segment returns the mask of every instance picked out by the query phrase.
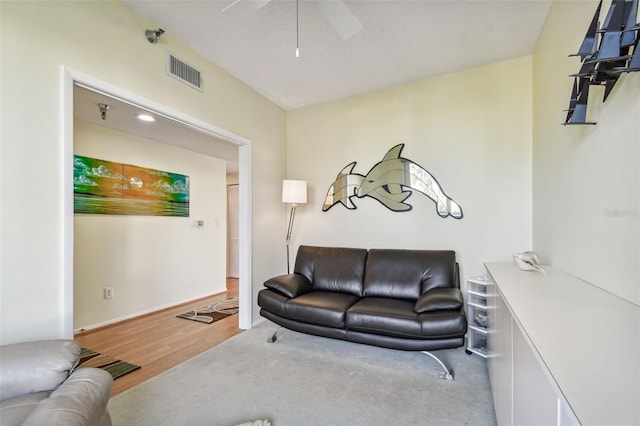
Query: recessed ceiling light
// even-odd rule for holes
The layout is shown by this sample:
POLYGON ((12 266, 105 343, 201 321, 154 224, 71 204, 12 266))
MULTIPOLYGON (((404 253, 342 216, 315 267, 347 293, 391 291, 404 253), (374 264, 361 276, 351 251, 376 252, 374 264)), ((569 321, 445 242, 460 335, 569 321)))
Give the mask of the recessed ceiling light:
POLYGON ((137 117, 139 120, 147 122, 154 122, 155 120, 156 119, 152 116, 148 114, 138 114, 137 117))

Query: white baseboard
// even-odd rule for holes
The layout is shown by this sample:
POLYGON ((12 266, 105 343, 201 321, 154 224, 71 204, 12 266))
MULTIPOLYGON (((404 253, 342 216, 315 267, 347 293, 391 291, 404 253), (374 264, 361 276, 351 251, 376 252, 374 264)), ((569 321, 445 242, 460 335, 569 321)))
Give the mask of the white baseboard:
POLYGON ((155 307, 144 310, 98 323, 82 327, 78 329, 74 329, 74 334, 88 331, 110 325, 127 320, 138 317, 158 311, 174 307, 180 305, 189 303, 197 301, 197 300, 212 296, 212 294, 206 294, 201 296, 189 299, 155 307))

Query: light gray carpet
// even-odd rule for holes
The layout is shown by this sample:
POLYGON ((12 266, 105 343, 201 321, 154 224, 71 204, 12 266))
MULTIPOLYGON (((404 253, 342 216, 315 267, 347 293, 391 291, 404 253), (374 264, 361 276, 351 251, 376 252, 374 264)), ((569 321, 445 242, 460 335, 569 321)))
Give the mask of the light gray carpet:
POLYGON ((257 419, 270 419, 273 426, 304 425, 496 425, 485 360, 475 355, 467 355, 463 349, 435 351, 455 372, 455 382, 439 379, 440 367, 432 358, 418 352, 405 352, 346 342, 283 330, 274 344, 265 341, 277 327, 268 322, 243 333, 111 399, 109 407, 115 425, 233 425, 257 419))

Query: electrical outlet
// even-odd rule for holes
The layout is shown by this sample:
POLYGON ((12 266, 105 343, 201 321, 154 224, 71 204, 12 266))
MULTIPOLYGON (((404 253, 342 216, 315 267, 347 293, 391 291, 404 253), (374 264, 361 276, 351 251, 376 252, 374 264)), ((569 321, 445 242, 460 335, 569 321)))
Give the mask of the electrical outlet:
POLYGON ((113 287, 106 287, 108 288, 104 288, 104 299, 112 299, 114 296, 114 291, 113 287))

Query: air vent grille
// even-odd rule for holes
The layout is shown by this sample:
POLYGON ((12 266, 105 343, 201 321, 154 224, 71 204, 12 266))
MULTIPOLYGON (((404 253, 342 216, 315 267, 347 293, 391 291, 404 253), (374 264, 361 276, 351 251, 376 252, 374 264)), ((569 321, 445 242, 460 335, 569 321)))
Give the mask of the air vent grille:
POLYGON ((200 91, 203 91, 202 84, 201 72, 178 58, 172 54, 169 54, 167 62, 167 74, 200 91))

